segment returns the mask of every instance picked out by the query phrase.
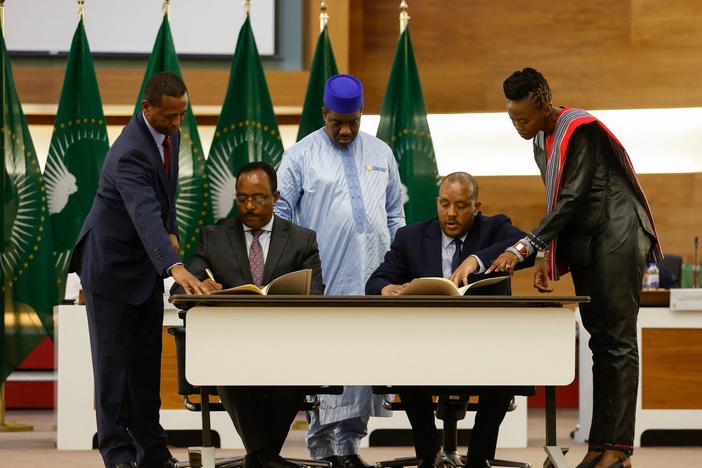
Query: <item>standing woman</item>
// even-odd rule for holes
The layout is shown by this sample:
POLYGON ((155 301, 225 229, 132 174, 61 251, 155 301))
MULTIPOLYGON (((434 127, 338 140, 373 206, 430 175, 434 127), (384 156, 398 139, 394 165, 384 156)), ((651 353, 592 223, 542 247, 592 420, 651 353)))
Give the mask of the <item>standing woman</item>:
POLYGON ((584 326, 591 336, 589 344, 593 354, 593 412, 588 451, 578 468, 615 468, 631 466, 639 367, 636 324, 643 273, 646 260, 656 261, 662 258, 651 211, 626 151, 614 135, 597 119, 582 109, 552 107, 550 89, 543 75, 531 67, 511 74, 503 84, 509 116, 520 137, 533 140, 534 156, 546 187, 547 213, 536 228, 495 260, 488 271, 513 271, 515 265, 539 251, 544 251, 544 259, 535 272, 534 285, 540 292, 551 292, 549 283, 568 271, 572 273, 576 294, 590 296, 591 302, 579 306, 584 326))

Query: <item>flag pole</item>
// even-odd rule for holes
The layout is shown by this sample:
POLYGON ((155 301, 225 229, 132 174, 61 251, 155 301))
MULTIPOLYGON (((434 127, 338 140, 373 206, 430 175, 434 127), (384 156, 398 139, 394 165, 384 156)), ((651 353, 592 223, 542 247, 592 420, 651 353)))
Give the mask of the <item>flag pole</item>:
MULTIPOLYGON (((16 432, 33 431, 33 426, 28 424, 18 423, 13 421, 7 422, 5 420, 6 411, 5 406, 5 382, 3 381, 0 385, 0 432, 16 432)), ((4 39, 5 27, 5 0, 0 0, 0 26, 2 29, 2 34, 4 39)), ((5 104, 5 67, 3 63, 2 72, 2 92, 3 108, 5 104)), ((4 327, 0 327, 2 329, 4 334, 4 327)), ((1 319, 4 320, 4 313, 1 319)))
POLYGON ((410 17, 407 11, 408 9, 408 5, 406 1, 402 0, 400 4, 400 13, 399 17, 400 27, 400 35, 404 32, 408 25, 410 17))
POLYGON ((85 10, 85 0, 77 0, 78 6, 78 13, 79 21, 84 20, 85 10))
POLYGON ((163 12, 170 21, 170 8, 171 10, 170 0, 164 0, 162 7, 163 12))
POLYGON ((321 1, 320 6, 320 13, 319 17, 320 23, 320 33, 323 32, 326 27, 328 23, 329 18, 329 14, 327 12, 328 7, 326 2, 325 1, 321 1))
POLYGON ((250 0, 245 0, 245 7, 246 15, 249 16, 250 16, 250 0))

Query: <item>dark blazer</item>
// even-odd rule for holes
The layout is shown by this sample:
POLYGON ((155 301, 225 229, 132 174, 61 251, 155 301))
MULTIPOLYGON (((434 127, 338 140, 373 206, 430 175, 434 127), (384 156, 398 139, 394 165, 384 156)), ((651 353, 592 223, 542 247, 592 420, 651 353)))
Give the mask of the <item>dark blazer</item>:
POLYGON ((95 200, 78 237, 69 269, 78 273, 85 289, 114 301, 135 305, 143 303, 167 274, 167 269, 181 260, 168 239, 168 233, 177 234, 177 224, 175 206, 178 169, 179 133, 172 136, 171 175, 167 177, 158 149, 140 111, 127 125, 108 152, 102 170, 95 200))
MULTIPOLYGON (((236 218, 231 218, 218 225, 207 226, 201 230, 199 246, 191 258, 187 268, 192 274, 201 279, 208 278, 204 268, 210 269, 216 281, 222 284, 225 289, 244 284, 253 283, 246 246, 243 224, 236 218)), ((324 287, 322 281, 321 266, 316 238, 314 231, 301 227, 274 215, 274 221, 263 276, 263 284, 267 284, 274 279, 287 273, 311 267, 313 273, 312 277, 311 294, 323 295, 324 287)), ((175 284, 171 290, 171 294, 178 294, 183 292, 182 286, 175 284)))
MULTIPOLYGON (((383 287, 389 284, 403 284, 419 277, 442 277, 442 241, 441 230, 438 218, 435 217, 425 222, 412 224, 399 229, 382 263, 371 276, 366 284, 366 294, 373 295, 380 294, 383 287)), ((461 252, 461 261, 471 255, 476 255, 486 268, 508 247, 525 236, 524 232, 513 226, 507 216, 500 214, 490 217, 479 213, 474 219, 473 224, 463 244, 461 252)), ((509 280, 497 284, 467 291, 467 295, 511 295, 511 285, 509 280)), ((469 276, 468 281, 472 283, 487 276, 474 274, 469 276)), ((533 265, 533 259, 517 264, 521 268, 533 265)), ((487 275, 494 276, 505 273, 487 275)))

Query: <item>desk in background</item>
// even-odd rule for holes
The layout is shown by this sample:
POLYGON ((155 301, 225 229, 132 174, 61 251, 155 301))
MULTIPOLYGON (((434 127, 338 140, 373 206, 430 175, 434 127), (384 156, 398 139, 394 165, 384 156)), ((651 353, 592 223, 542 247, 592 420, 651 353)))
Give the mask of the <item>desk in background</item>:
MULTIPOLYGON (((640 375, 638 392, 634 446, 646 445, 647 431, 662 430, 702 430, 702 306, 697 310, 680 310, 669 307, 671 290, 642 291, 637 325, 640 362, 640 375)), ((590 335, 581 326, 579 344, 580 392, 579 425, 574 435, 576 440, 583 442, 587 439, 591 423, 592 403, 592 355, 588 346, 590 335)))

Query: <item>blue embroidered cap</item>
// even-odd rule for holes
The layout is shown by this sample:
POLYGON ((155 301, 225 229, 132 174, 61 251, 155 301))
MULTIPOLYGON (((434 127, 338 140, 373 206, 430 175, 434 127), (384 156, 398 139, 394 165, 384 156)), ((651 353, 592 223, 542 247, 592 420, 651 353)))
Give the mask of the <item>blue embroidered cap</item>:
POLYGON ((326 81, 323 102, 324 106, 330 110, 342 114, 352 114, 363 109, 363 86, 360 80, 353 75, 339 74, 331 77, 326 81))

